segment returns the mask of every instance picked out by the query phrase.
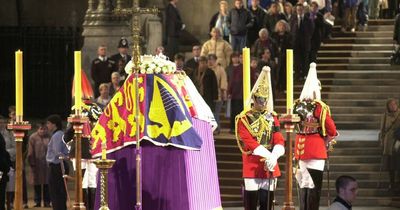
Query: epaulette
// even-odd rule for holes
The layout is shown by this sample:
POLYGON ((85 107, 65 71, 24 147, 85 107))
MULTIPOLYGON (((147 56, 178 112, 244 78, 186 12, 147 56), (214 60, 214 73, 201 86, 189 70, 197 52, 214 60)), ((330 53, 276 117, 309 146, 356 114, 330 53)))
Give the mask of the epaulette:
POLYGON ((326 133, 325 122, 327 114, 331 115, 330 109, 328 105, 322 101, 320 100, 315 100, 312 102, 319 104, 321 107, 320 119, 319 119, 321 124, 322 132, 322 136, 326 136, 327 135, 326 133))
POLYGON ((95 61, 94 59, 94 64, 99 64, 100 62, 99 58, 98 60, 97 58, 95 61))
POLYGON ((247 117, 248 110, 243 110, 242 112, 238 114, 235 118, 235 135, 237 143, 238 146, 240 151, 244 154, 251 154, 251 151, 244 151, 243 147, 241 146, 239 133, 238 132, 238 124, 239 120, 243 122, 244 126, 251 132, 251 131, 247 117))
POLYGON ((111 59, 108 59, 109 63, 114 64, 115 64, 115 61, 111 59))

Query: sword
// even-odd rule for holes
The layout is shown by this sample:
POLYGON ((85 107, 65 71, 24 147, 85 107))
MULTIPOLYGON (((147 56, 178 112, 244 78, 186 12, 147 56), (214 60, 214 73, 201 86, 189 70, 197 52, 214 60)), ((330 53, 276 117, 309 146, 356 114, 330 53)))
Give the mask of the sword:
POLYGON ((60 161, 61 166, 62 176, 67 197, 67 207, 71 207, 72 206, 71 203, 68 189, 67 184, 67 179, 73 178, 71 177, 67 174, 65 174, 65 170, 64 161, 66 159, 68 159, 68 157, 65 157, 61 155, 60 157, 59 155, 59 159, 61 162, 60 161))
POLYGON ((329 162, 330 158, 329 151, 328 149, 327 156, 327 185, 328 189, 327 196, 328 201, 327 202, 329 207, 330 205, 330 160, 329 162))

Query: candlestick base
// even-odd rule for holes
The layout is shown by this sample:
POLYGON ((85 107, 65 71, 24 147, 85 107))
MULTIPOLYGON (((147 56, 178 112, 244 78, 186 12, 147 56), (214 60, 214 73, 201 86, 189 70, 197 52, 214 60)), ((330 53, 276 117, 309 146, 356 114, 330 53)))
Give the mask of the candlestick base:
POLYGON ((85 203, 74 203, 72 207, 73 210, 86 210, 86 208, 84 204, 85 203))
POLYGON ((294 203, 292 202, 284 202, 283 205, 282 210, 295 210, 294 203))
POLYGON ((100 206, 99 210, 109 210, 108 203, 108 170, 112 167, 115 162, 115 160, 107 159, 98 159, 92 162, 96 165, 96 167, 100 169, 100 206))
POLYGON ((283 114, 279 116, 279 121, 286 124, 290 123, 291 124, 295 123, 300 122, 300 117, 296 114, 283 114))
POLYGON ((115 160, 107 159, 96 159, 98 160, 94 160, 93 162, 96 166, 97 168, 102 169, 110 169, 113 165, 115 162, 115 160))
POLYGON ((80 113, 76 114, 71 114, 67 121, 72 124, 74 125, 77 124, 83 124, 89 121, 89 118, 80 114, 80 113))

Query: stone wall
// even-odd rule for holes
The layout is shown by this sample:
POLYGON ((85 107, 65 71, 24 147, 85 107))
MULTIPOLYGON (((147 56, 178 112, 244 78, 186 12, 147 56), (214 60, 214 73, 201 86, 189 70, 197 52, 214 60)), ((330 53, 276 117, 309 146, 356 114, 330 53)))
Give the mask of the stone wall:
POLYGON ((78 26, 82 24, 87 7, 87 0, 70 0, 66 1, 54 0, 16 0, 12 1, 8 0, 0 0, 0 26, 18 26, 18 8, 19 8, 20 20, 21 26, 78 26), (19 7, 16 5, 19 3, 19 7))

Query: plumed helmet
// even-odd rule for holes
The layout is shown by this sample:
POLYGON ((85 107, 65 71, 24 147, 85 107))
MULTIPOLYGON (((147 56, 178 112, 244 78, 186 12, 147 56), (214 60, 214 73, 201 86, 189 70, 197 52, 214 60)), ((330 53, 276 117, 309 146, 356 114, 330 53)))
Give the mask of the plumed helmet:
POLYGON ((257 97, 268 98, 269 96, 269 88, 266 84, 262 83, 257 87, 257 88, 253 94, 253 96, 257 97))
POLYGON ((321 85, 319 80, 318 79, 317 75, 316 64, 315 63, 311 63, 310 65, 310 69, 309 70, 308 75, 304 84, 303 89, 300 95, 300 101, 307 100, 321 100, 321 85))
POLYGON ((266 109, 270 112, 274 111, 273 110, 273 99, 271 83, 270 71, 271 71, 270 67, 266 66, 264 66, 252 89, 251 94, 252 98, 247 99, 246 104, 249 104, 253 102, 253 96, 255 97, 259 97, 266 98, 267 100, 267 104, 266 109))
POLYGON ((88 100, 83 102, 86 103, 83 105, 82 110, 82 115, 88 117, 91 122, 95 122, 98 121, 99 118, 103 112, 101 108, 95 103, 88 100))

